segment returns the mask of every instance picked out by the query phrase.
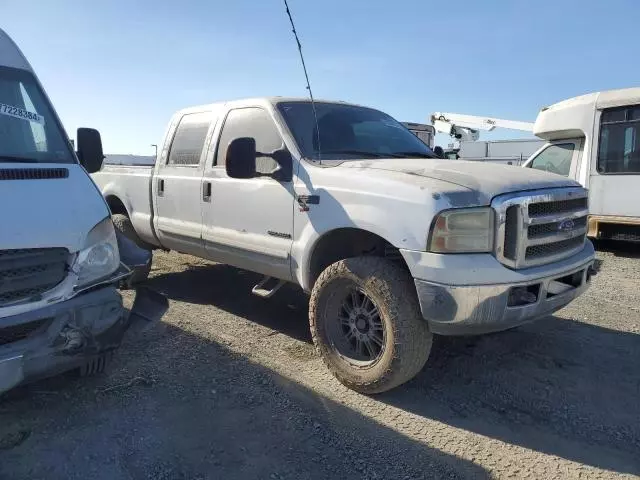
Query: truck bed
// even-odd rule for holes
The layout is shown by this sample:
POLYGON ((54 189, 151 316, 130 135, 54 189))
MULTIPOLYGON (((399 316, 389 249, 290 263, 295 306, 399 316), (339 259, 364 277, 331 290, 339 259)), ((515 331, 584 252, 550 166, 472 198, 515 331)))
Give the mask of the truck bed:
POLYGON ((150 190, 153 165, 145 164, 135 160, 130 164, 119 163, 113 164, 108 163, 104 164, 101 170, 91 175, 93 180, 107 201, 112 212, 126 214, 130 219, 138 235, 146 242, 155 245, 157 242, 151 224, 152 215, 151 194, 150 190))

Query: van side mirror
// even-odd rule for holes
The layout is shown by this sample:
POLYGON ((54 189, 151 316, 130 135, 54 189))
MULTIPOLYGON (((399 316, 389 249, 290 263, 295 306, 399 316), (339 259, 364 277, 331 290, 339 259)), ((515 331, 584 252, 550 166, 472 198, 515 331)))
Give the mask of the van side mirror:
POLYGON ((228 144, 225 161, 226 172, 228 176, 232 178, 245 179, 256 177, 256 143, 254 138, 248 137, 240 137, 233 140, 228 144))
POLYGON ((78 128, 77 133, 77 152, 81 165, 86 169, 88 173, 94 173, 100 170, 104 159, 103 149, 100 134, 97 130, 89 128, 78 128))

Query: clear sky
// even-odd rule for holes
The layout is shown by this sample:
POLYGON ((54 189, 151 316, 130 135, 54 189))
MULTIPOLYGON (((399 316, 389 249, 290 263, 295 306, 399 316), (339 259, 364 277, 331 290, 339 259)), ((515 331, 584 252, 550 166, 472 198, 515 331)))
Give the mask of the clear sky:
MULTIPOLYGON (((378 108, 403 121, 425 121, 432 111, 445 111, 533 121, 541 106, 587 92, 640 85, 639 44, 640 0, 454 0, 289 0, 302 43, 315 97, 356 102, 378 108)), ((101 131, 106 153, 153 154, 150 144, 159 142, 172 112, 187 106, 250 96, 306 94, 303 73, 282 0, 111 0, 107 1, 65 0, 0 0, 0 26, 14 38, 38 73, 72 139, 78 126, 96 127, 101 131)), ((523 137, 522 133, 503 130, 482 137, 486 139, 523 137)), ((440 137, 439 142, 445 144, 450 140, 440 137)))

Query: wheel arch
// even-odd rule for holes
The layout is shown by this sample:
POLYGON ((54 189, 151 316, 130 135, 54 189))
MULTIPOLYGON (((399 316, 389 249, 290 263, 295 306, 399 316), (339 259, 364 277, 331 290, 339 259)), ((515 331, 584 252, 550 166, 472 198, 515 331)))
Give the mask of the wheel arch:
POLYGON ((340 227, 325 232, 316 239, 311 248, 306 265, 303 288, 310 292, 321 273, 330 265, 346 258, 361 256, 376 256, 388 258, 399 263, 408 270, 408 267, 398 248, 389 241, 378 234, 366 229, 357 227, 340 227))
POLYGON ((130 216, 128 210, 125 205, 123 201, 120 199, 118 195, 114 194, 108 194, 104 196, 110 211, 112 215, 113 214, 123 214, 128 217, 130 216))

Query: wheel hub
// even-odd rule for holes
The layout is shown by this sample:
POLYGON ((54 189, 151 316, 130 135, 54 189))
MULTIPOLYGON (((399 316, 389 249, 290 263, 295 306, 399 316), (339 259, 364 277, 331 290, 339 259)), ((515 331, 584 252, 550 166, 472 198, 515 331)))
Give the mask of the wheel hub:
POLYGON ((369 330, 368 320, 365 316, 360 314, 356 317, 355 326, 359 333, 364 334, 369 330))
POLYGON ((381 354, 384 344, 385 333, 382 320, 379 313, 377 305, 359 288, 352 288, 347 293, 340 307, 338 318, 340 327, 336 332, 340 338, 337 343, 342 344, 341 353, 347 357, 358 362, 371 363, 375 362, 381 354))

